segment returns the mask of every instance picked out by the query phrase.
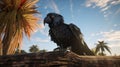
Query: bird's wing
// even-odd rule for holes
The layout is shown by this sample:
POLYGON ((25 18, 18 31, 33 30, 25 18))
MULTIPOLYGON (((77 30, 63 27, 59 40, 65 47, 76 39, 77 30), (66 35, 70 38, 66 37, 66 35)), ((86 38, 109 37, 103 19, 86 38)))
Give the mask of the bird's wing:
POLYGON ((78 40, 80 40, 84 45, 84 41, 82 37, 83 37, 83 35, 80 30, 77 26, 71 23, 70 25, 69 23, 69 28, 70 28, 73 34, 77 39, 78 40))
POLYGON ((82 47, 82 48, 84 51, 86 55, 94 55, 94 54, 88 47, 83 38, 83 36, 79 28, 75 25, 71 23, 69 26, 69 27, 73 34, 76 38, 79 43, 79 46, 82 47))

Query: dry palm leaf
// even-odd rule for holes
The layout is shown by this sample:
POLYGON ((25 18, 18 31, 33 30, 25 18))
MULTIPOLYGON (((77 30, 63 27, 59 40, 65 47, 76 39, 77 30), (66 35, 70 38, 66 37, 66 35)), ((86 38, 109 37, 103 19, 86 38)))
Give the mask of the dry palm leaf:
POLYGON ((39 19, 34 16, 34 13, 39 13, 34 9, 36 9, 35 4, 39 1, 37 0, 0 0, 0 41, 1 39, 0 43, 0 47, 1 45, 3 49, 3 53, 4 55, 9 54, 13 54, 15 53, 15 49, 21 46, 21 43, 23 38, 23 34, 28 35, 26 36, 30 37, 31 33, 35 30, 38 25, 37 22, 38 20, 39 19))

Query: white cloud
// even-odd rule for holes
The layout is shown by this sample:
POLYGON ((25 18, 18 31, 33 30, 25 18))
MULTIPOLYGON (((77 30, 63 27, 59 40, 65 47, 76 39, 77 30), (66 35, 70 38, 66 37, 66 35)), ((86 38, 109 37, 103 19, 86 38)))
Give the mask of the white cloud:
POLYGON ((106 7, 108 3, 110 0, 87 0, 85 4, 86 6, 87 7, 96 6, 101 8, 106 7))
POLYGON ((91 36, 95 36, 94 32, 93 34, 92 32, 91 36))
POLYGON ((60 13, 60 11, 57 5, 54 0, 46 0, 47 1, 46 3, 48 4, 46 6, 44 6, 44 9, 47 11, 48 14, 50 11, 48 9, 52 9, 53 12, 55 12, 55 13, 60 13), (48 2, 48 3, 47 2, 48 2))
POLYGON ((73 13, 73 4, 72 0, 70 0, 70 9, 72 17, 73 18, 74 18, 73 13))
POLYGON ((108 17, 109 13, 108 15, 108 12, 105 12, 110 8, 109 4, 110 0, 86 0, 85 5, 86 7, 90 7, 95 8, 96 7, 100 8, 100 11, 103 12, 103 16, 106 17, 108 17))
POLYGON ((38 27, 38 28, 33 31, 33 34, 38 32, 40 29, 40 33, 42 29, 43 30, 45 27, 43 23, 44 22, 41 22, 38 27))
POLYGON ((33 34, 37 33, 38 32, 39 32, 43 35, 48 36, 48 31, 44 29, 46 28, 39 29, 39 28, 35 30, 34 30, 33 34))
POLYGON ((104 32, 100 32, 96 33, 92 33, 91 36, 97 36, 102 34, 104 32))
POLYGON ((119 25, 115 24, 112 26, 116 27, 119 25))
POLYGON ((101 36, 103 37, 97 40, 100 41, 104 41, 109 44, 107 44, 111 49, 112 54, 118 54, 119 56, 120 52, 119 50, 120 48, 120 31, 116 31, 113 30, 106 32, 100 32, 99 36, 101 36))
MULTIPOLYGON (((100 36, 101 34, 102 38, 98 39, 98 41, 103 41, 107 42, 109 47, 115 52, 114 49, 119 48, 120 48, 120 31, 116 31, 112 30, 108 32, 102 32, 98 35, 100 36)), ((117 51, 116 50, 116 52, 117 52, 117 51)))
POLYGON ((39 27, 34 30, 33 30, 32 34, 34 34, 38 32, 39 30, 42 34, 44 34, 40 31, 43 30, 44 26, 43 28, 40 24, 39 27))
POLYGON ((91 4, 87 2, 86 7, 90 7, 91 5, 91 4))
POLYGON ((107 12, 103 12, 104 15, 102 16, 107 17, 113 13, 109 11, 107 12))
POLYGON ((110 30, 112 31, 105 32, 93 33, 92 36, 102 36, 97 40, 99 41, 103 41, 103 40, 109 43, 111 48, 112 47, 114 46, 115 47, 119 46, 120 48, 120 31, 110 30))
POLYGON ((107 39, 105 40, 112 41, 120 41, 120 31, 115 31, 111 32, 106 32, 102 33, 105 34, 103 36, 107 39))
POLYGON ((120 47, 120 42, 116 42, 118 43, 112 43, 108 46, 111 48, 118 47, 120 47))
POLYGON ((44 9, 47 9, 48 7, 49 6, 45 6, 44 9))
POLYGON ((45 31, 45 29, 40 29, 42 30, 39 30, 41 34, 42 34, 46 36, 48 36, 48 31, 45 31))
POLYGON ((115 0, 111 1, 111 4, 114 5, 120 4, 120 0, 115 0))
POLYGON ((40 32, 42 35, 48 36, 48 29, 47 31, 43 23, 43 19, 41 19, 41 21, 39 25, 39 29, 38 27, 35 31, 34 29, 34 33, 40 32))
POLYGON ((109 8, 109 6, 107 6, 101 9, 102 12, 108 10, 109 8))
POLYGON ((45 39, 37 38, 35 40, 39 42, 49 42, 49 39, 45 39))
POLYGON ((95 5, 101 8, 106 7, 109 1, 110 0, 97 0, 95 3, 97 4, 95 5))
POLYGON ((115 13, 115 15, 119 15, 120 13, 120 7, 115 13))
POLYGON ((56 13, 60 13, 60 9, 59 11, 57 4, 53 1, 55 0, 51 0, 50 2, 49 0, 49 7, 53 9, 56 13))
MULTIPOLYGON (((112 6, 120 4, 120 0, 86 0, 85 5, 87 7, 93 7, 91 8, 95 7, 93 8, 97 7, 101 9, 100 10, 103 14, 104 17, 108 17, 111 13, 112 14, 110 10, 109 10, 112 6), (110 13, 110 14, 109 15, 109 13, 110 13)), ((120 7, 115 13, 116 16, 119 12, 120 14, 120 7)))
POLYGON ((35 37, 30 40, 33 42, 40 42, 45 43, 50 41, 49 38, 45 39, 41 39, 40 37, 38 38, 39 37, 35 37))

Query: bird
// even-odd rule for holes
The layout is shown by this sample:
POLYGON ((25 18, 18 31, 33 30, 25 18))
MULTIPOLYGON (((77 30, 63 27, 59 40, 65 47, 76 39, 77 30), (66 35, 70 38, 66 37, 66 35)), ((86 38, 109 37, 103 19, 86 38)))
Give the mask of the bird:
POLYGON ((64 17, 61 15, 57 13, 48 13, 44 19, 43 23, 45 24, 43 25, 48 24, 49 28, 49 33, 51 40, 52 41, 57 44, 58 48, 65 50, 67 50, 67 48, 70 48, 71 51, 79 55, 94 55, 94 54, 89 48, 84 40, 83 35, 79 27, 78 27, 74 24, 73 23, 67 24, 64 22, 64 17))

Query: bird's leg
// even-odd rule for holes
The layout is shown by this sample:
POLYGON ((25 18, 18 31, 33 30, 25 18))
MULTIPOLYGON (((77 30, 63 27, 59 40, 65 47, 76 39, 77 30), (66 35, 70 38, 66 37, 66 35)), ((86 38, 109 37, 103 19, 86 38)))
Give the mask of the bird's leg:
POLYGON ((64 45, 60 44, 57 48, 54 49, 54 51, 66 51, 67 49, 62 46, 64 45))
POLYGON ((60 51, 60 47, 58 47, 53 50, 55 51, 60 51))
POLYGON ((63 44, 60 44, 60 51, 65 51, 65 47, 64 49, 63 44))
POLYGON ((61 51, 62 47, 61 49, 61 44, 57 44, 58 47, 53 50, 56 51, 61 51))

